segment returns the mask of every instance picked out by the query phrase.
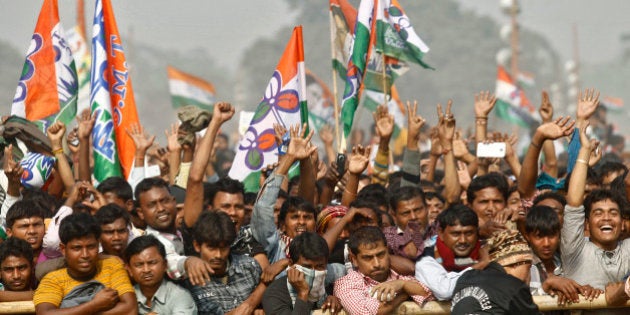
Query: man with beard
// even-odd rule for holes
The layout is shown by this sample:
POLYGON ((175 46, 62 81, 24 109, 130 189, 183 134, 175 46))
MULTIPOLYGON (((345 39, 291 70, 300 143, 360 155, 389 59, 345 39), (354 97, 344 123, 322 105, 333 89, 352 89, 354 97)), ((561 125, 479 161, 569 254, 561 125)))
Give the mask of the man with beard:
POLYGON ((197 308, 189 292, 170 281, 164 279, 166 268, 166 255, 164 247, 154 236, 140 236, 132 241, 125 250, 125 259, 127 266, 127 270, 135 283, 134 288, 136 293, 139 314, 164 314, 197 315, 197 308))
POLYGON ((33 270, 33 252, 30 244, 21 239, 12 237, 5 240, 0 246, 0 275, 2 284, 2 288, 0 292, 0 302, 19 301, 27 301, 32 300, 34 283, 33 279, 34 275, 33 270))
POLYGON ((334 287, 334 294, 340 301, 344 309, 351 315, 360 314, 388 314, 397 308, 402 303, 411 298, 420 305, 433 298, 430 290, 423 284, 413 277, 399 275, 394 271, 390 269, 390 258, 384 234, 376 227, 362 227, 354 232, 350 237, 349 244, 352 262, 356 269, 351 271, 345 276, 337 280, 334 287))
POLYGON ((213 271, 209 281, 201 285, 194 285, 187 281, 187 286, 196 304, 200 314, 249 314, 261 303, 263 290, 256 290, 256 294, 252 294, 259 283, 262 270, 259 264, 252 257, 231 253, 230 246, 236 238, 236 232, 231 218, 223 212, 204 212, 199 218, 193 229, 194 247, 203 261, 209 264, 213 271))
POLYGON ((60 224, 60 247, 66 261, 67 267, 47 274, 40 283, 34 295, 33 300, 37 314, 92 314, 96 313, 109 314, 137 314, 137 303, 135 293, 123 264, 118 257, 99 258, 99 239, 101 231, 99 226, 92 216, 86 213, 68 215, 60 224))
POLYGON ((460 276, 471 269, 483 269, 489 263, 487 255, 481 248, 478 233, 478 217, 469 207, 462 205, 453 205, 439 214, 436 220, 439 224, 438 235, 435 246, 426 248, 423 256, 416 264, 415 276, 421 283, 426 283, 438 300, 451 300, 455 286, 460 276))

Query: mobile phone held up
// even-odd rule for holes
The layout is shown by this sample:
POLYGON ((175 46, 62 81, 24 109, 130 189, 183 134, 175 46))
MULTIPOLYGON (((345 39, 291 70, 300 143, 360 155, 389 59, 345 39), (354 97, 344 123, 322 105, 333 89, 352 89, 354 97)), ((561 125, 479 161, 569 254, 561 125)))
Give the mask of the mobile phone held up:
POLYGON ((338 153, 337 156, 336 161, 337 171, 339 175, 339 176, 343 176, 345 172, 346 159, 346 155, 342 153, 338 153))
POLYGON ((477 146, 477 152, 476 150, 477 157, 496 158, 501 158, 505 157, 506 151, 506 144, 503 142, 493 142, 489 143, 478 143, 477 146))

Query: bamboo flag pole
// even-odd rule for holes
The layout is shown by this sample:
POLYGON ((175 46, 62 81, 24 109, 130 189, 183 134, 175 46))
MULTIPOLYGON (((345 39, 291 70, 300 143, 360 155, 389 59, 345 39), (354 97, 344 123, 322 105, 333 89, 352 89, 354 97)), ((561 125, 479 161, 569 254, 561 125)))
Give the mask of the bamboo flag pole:
POLYGON ((335 34, 334 19, 332 11, 330 11, 330 34, 331 52, 332 68, 333 90, 333 102, 334 108, 335 130, 335 140, 337 144, 337 152, 342 152, 339 129, 339 106, 338 101, 337 78, 337 71, 334 65, 335 55, 335 34))

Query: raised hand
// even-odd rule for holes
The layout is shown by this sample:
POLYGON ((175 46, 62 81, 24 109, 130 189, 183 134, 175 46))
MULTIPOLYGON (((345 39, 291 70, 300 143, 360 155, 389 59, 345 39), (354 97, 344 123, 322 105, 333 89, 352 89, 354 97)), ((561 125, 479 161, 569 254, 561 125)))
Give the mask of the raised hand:
POLYGON ((4 159, 3 170, 9 181, 15 183, 19 184, 23 173, 23 170, 20 164, 16 162, 13 158, 13 146, 11 143, 9 146, 5 147, 4 152, 4 159))
POLYGON ((426 120, 421 116, 417 114, 418 101, 414 101, 413 106, 411 106, 411 102, 407 101, 407 110, 408 136, 407 141, 408 147, 413 146, 413 149, 417 148, 420 137, 420 131, 426 120))
POLYGON ((321 179, 326 177, 328 171, 328 167, 322 160, 318 161, 317 168, 316 180, 318 181, 321 179))
POLYGON ((78 129, 74 127, 67 135, 67 144, 69 149, 72 154, 76 154, 79 152, 79 148, 78 129))
POLYGON ((560 116, 552 122, 545 123, 538 127, 537 131, 542 135, 545 140, 554 140, 564 136, 569 136, 573 131, 575 121, 570 121, 570 116, 564 117, 560 116))
POLYGON ((48 127, 47 131, 47 135, 51 142, 51 146, 53 150, 60 149, 62 148, 62 141, 65 134, 66 128, 65 124, 60 121, 55 122, 55 123, 48 127))
POLYGON ((474 106, 476 118, 487 118, 488 115, 493 108, 496 102, 496 97, 488 91, 482 91, 475 95, 475 99, 474 106))
POLYGON ((304 137, 307 127, 306 122, 302 127, 301 133, 300 130, 299 125, 297 125, 290 127, 290 137, 291 139, 287 151, 286 155, 291 156, 297 160, 302 160, 310 157, 313 151, 317 150, 317 147, 313 146, 309 146, 310 141, 314 133, 313 129, 305 139, 304 137))
POLYGON ((219 102, 214 105, 213 112, 213 120, 217 120, 221 124, 229 120, 234 116, 235 110, 230 103, 226 102, 219 102))
POLYGON ((352 153, 349 159, 348 171, 352 174, 357 175, 361 174, 368 166, 371 148, 370 146, 364 148, 363 146, 359 145, 352 148, 352 153))
POLYGON ((394 120, 393 115, 390 115, 386 106, 380 105, 377 109, 373 114, 374 119, 376 127, 376 131, 379 137, 382 138, 389 139, 393 133, 394 127, 394 120))
POLYGON ((174 123, 170 125, 170 130, 168 129, 165 130, 165 135, 167 139, 167 145, 168 151, 172 152, 181 150, 181 146, 178 140, 178 123, 174 123))
POLYGON ((442 155, 442 148, 441 146, 437 127, 435 127, 431 129, 430 138, 431 136, 431 143, 430 154, 433 156, 438 157, 442 155))
POLYGON ((586 120, 594 113, 599 104, 599 98, 600 92, 594 89, 587 89, 580 92, 578 96, 578 100, 577 113, 576 112, 577 119, 581 121, 586 120))
POLYGON ((277 146, 280 147, 281 147, 283 143, 283 139, 286 134, 287 134, 287 130, 283 125, 274 123, 273 126, 274 131, 275 135, 275 141, 277 146))
POLYGON ((461 130, 457 130, 455 133, 453 140, 453 153, 456 159, 461 159, 466 156, 469 152, 466 140, 462 139, 461 132, 461 130))
POLYGON ((93 128, 95 123, 96 117, 95 115, 90 116, 90 111, 87 109, 85 109, 78 118, 78 129, 77 133, 78 133, 79 140, 84 141, 89 139, 93 128))
POLYGON ((155 136, 149 136, 141 125, 137 123, 133 123, 126 131, 127 135, 131 137, 136 147, 136 151, 146 152, 149 147, 151 147, 155 139, 155 136))
POLYGON ((542 93, 542 97, 541 104, 539 109, 539 113, 541 117, 543 123, 551 122, 553 118, 553 107, 549 99, 549 97, 547 92, 543 90, 542 93))
POLYGON ((442 105, 440 104, 437 105, 437 114, 439 119, 438 126, 438 135, 441 144, 443 148, 448 149, 452 149, 452 141, 454 137, 455 128, 456 122, 454 116, 451 111, 452 104, 452 100, 449 100, 447 104, 446 112, 442 113, 442 105))
POLYGON ((333 128, 329 125, 325 125, 320 129, 318 134, 320 138, 325 145, 332 145, 333 143, 334 137, 334 133, 333 128))
POLYGON ((595 139, 589 139, 589 138, 586 133, 587 127, 588 127, 590 122, 587 121, 583 122, 579 129, 580 143, 582 148, 591 150, 590 151, 591 156, 595 150, 599 145, 599 141, 595 139))

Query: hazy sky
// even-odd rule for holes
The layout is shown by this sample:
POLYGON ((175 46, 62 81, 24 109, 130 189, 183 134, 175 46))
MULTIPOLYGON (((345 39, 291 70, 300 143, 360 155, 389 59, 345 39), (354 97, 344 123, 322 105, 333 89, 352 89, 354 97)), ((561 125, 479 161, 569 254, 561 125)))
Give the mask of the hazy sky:
MULTIPOLYGON (((113 6, 124 43, 129 40, 129 32, 133 29, 133 39, 157 46, 185 50, 198 47, 202 47, 229 69, 233 69, 245 49, 258 37, 271 36, 282 26, 296 24, 295 14, 289 11, 285 0, 240 0, 236 1, 198 0, 113 0, 113 6)), ((608 60, 620 54, 622 46, 619 40, 620 35, 630 31, 630 20, 626 17, 630 9, 630 0, 604 0, 600 1, 584 0, 521 0, 522 12, 519 18, 524 27, 545 33, 564 59, 572 58, 572 42, 571 23, 578 23, 580 54, 584 61, 595 63, 608 60)), ((26 52, 42 2, 35 0, 0 0, 0 39, 7 41, 20 51, 26 52)), ((499 0, 458 0, 463 7, 506 23, 508 19, 499 11, 499 0)), ((75 25, 75 0, 59 0, 60 12, 63 25, 67 29, 75 25)), ((91 24, 94 6, 94 0, 86 0, 86 21, 91 24)), ((401 0, 403 7, 405 2, 414 0, 401 0)), ((321 0, 324 6, 329 1, 321 0)))

